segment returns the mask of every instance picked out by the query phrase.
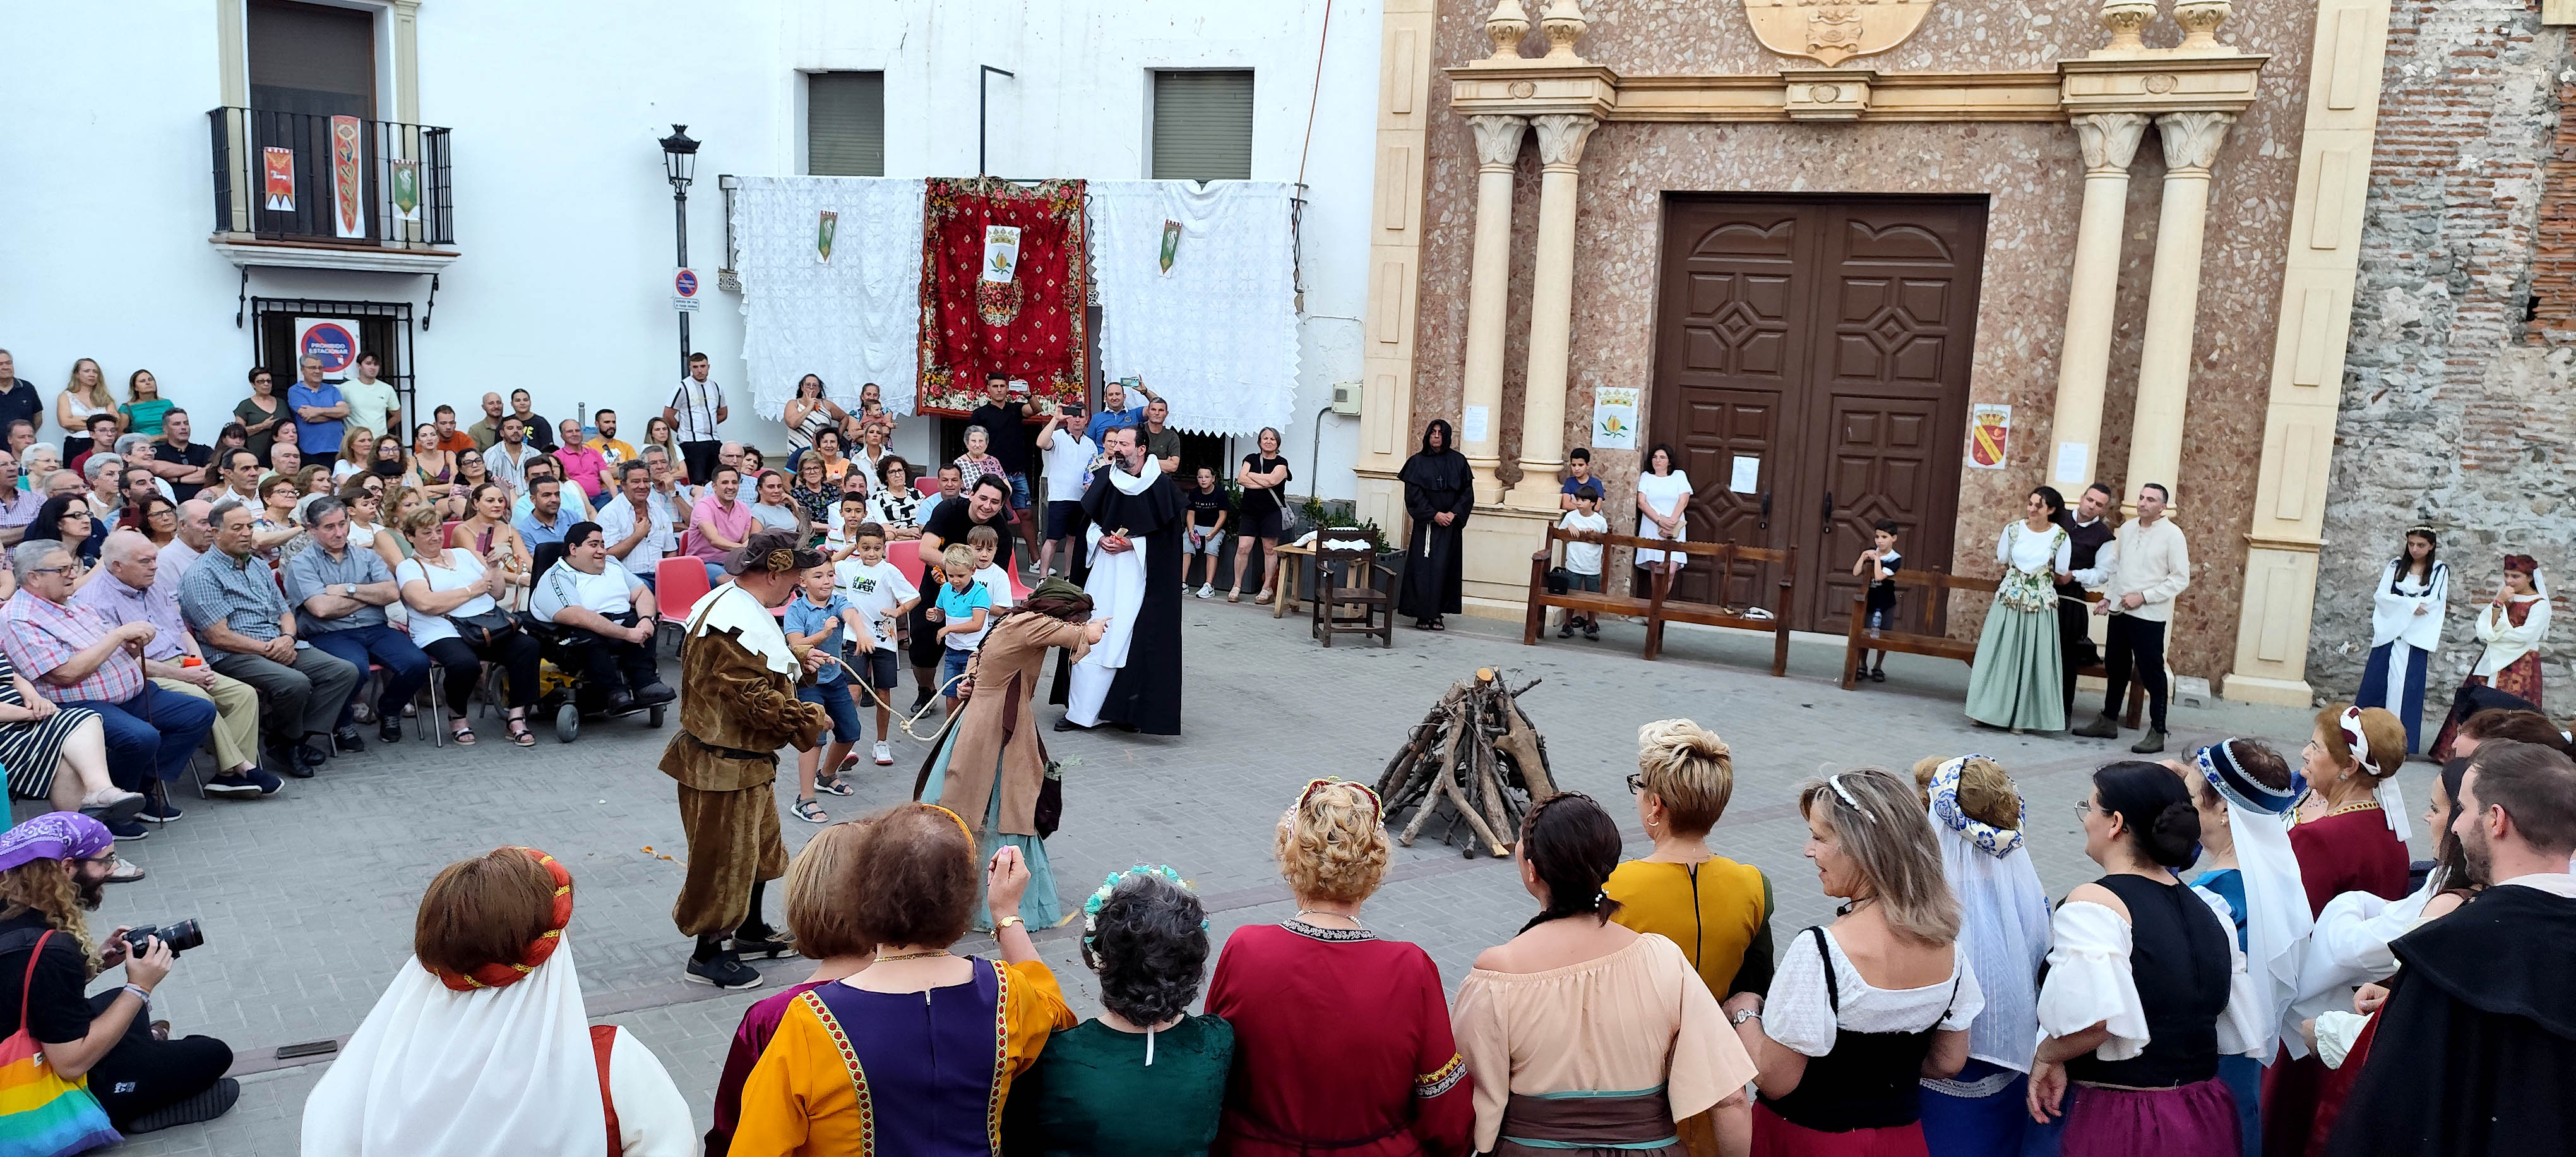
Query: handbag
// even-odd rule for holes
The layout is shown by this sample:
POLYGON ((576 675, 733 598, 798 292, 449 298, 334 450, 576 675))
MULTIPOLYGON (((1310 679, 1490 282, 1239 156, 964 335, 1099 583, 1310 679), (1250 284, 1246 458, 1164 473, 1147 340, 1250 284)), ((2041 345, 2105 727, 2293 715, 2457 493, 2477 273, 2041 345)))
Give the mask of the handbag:
POLYGON ((50 929, 37 938, 22 984, 21 1025, 0 1044, 0 1103, 24 1107, 0 1116, 0 1157, 64 1157, 123 1141, 83 1078, 66 1080, 55 1071, 26 1027, 27 997, 31 994, 33 973, 47 939, 56 933, 50 929))
POLYGON ((509 612, 497 609, 468 616, 448 615, 447 620, 467 643, 478 651, 488 649, 508 639, 520 626, 519 620, 509 612))
POLYGON ((1550 595, 1564 595, 1569 592, 1571 585, 1570 572, 1564 566, 1557 566, 1549 569, 1545 574, 1545 592, 1550 595))
POLYGON ((1041 789, 1033 808, 1033 826, 1040 840, 1050 839, 1060 825, 1063 808, 1061 771, 1059 762, 1050 760, 1045 764, 1041 789))

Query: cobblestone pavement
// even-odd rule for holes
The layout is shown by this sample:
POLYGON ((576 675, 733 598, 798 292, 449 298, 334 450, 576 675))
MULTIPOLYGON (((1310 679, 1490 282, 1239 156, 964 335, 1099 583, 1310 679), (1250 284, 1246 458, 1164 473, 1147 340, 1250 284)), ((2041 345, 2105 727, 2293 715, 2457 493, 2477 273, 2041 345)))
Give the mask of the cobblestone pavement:
MULTIPOLYGON (((1839 640, 1793 646, 1790 678, 1768 678, 1769 640, 1677 629, 1658 663, 1640 661, 1641 627, 1612 623, 1603 638, 1519 646, 1517 626, 1457 618, 1442 635, 1399 630, 1393 650, 1344 639, 1327 651, 1310 642, 1301 619, 1273 620, 1265 608, 1187 600, 1185 736, 1050 735, 1055 754, 1082 760, 1067 775, 1065 822, 1049 849, 1069 911, 1102 874, 1141 861, 1179 866, 1208 900, 1215 937, 1292 910, 1270 857, 1272 823, 1307 778, 1328 773, 1369 781, 1447 685, 1486 664, 1541 681, 1521 702, 1545 735, 1558 784, 1600 798, 1643 852, 1643 837, 1624 787, 1639 723, 1686 715, 1719 732, 1735 750, 1734 805, 1712 838, 1720 853, 1758 865, 1776 881, 1781 936, 1831 914, 1804 860, 1793 786, 1823 768, 1875 763, 1901 769, 1921 755, 1981 751, 2003 760, 2024 787, 2037 866, 2054 893, 2090 877, 2071 806, 2086 790, 2083 774, 2128 744, 1996 733, 1963 719, 1964 664, 1898 655, 1888 663, 1889 682, 1838 690, 1839 640)), ((679 981, 688 946, 667 919, 685 855, 669 781, 653 767, 670 734, 636 718, 587 726, 577 743, 515 750, 492 721, 477 747, 436 749, 415 739, 344 758, 274 798, 252 802, 185 801, 188 817, 123 850, 150 870, 149 880, 112 889, 94 928, 200 917, 208 943, 185 957, 157 996, 155 1015, 233 1043, 246 1095, 225 1120, 138 1138, 124 1153, 278 1155, 294 1152, 302 1104, 322 1067, 274 1060, 274 1047, 352 1033, 407 954, 419 891, 442 864, 507 843, 544 847, 572 870, 579 896, 569 938, 593 1016, 627 1026, 659 1054, 705 1123, 713 1083, 740 1011, 764 992, 723 993, 679 981)), ((1366 911, 1372 927, 1424 945, 1453 985, 1479 950, 1510 936, 1534 906, 1506 864, 1425 842, 1398 852, 1390 880, 1366 911)), ((2231 733, 2264 736, 2294 757, 2310 723, 2306 712, 2224 705, 2173 710, 2177 749, 2231 733)), ((924 748, 902 741, 896 768, 864 770, 857 796, 825 802, 837 819, 905 799, 924 748)), ((1097 1005, 1068 928, 1040 934, 1042 950, 1085 1016, 1097 1005)), ((771 986, 803 978, 800 961, 766 965, 771 986)), ((2420 804, 2428 767, 2408 769, 2409 794, 2420 804)), ((788 818, 791 847, 815 830, 788 818)))

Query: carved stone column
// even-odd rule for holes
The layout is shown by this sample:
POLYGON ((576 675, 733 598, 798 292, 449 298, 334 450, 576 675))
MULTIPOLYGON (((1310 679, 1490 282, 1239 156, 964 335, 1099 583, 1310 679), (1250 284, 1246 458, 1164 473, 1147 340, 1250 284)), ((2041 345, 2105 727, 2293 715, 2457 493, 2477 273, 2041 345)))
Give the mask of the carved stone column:
POLYGON ((1542 163, 1539 210, 1518 479, 1511 494, 1512 505, 1556 509, 1559 490, 1556 474, 1563 464, 1563 435, 1568 377, 1579 163, 1585 142, 1600 121, 1585 114, 1553 114, 1534 117, 1542 163))
POLYGON ((2155 120, 2169 168, 2163 184, 2159 229, 2145 326, 2123 508, 2133 514, 2136 488, 2150 481, 2173 487, 2179 470, 2192 357, 2211 166, 2236 115, 2225 112, 2194 111, 2163 114, 2155 120))
POLYGON ((1463 371, 1463 405, 1461 447, 1473 467, 1478 502, 1490 503, 1498 499, 1502 490, 1495 478, 1500 425, 1495 413, 1501 399, 1515 161, 1530 120, 1522 116, 1476 115, 1466 118, 1475 138, 1479 167, 1463 371), (1468 432, 1481 425, 1482 438, 1468 432))
POLYGON ((2085 185, 2074 257, 2052 425, 2053 449, 2044 470, 2070 499, 2097 476, 2099 439, 2113 332, 2113 319, 2131 162, 2150 118, 2144 114, 2111 112, 2072 117, 2085 161, 2085 185))

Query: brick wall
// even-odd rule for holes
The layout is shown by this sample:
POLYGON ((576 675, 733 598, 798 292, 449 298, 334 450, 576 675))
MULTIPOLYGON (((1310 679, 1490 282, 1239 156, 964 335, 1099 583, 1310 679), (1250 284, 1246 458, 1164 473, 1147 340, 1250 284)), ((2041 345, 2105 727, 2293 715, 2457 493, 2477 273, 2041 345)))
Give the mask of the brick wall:
MULTIPOLYGON (((2409 524, 2434 525, 2453 577, 2445 640, 2432 666, 2427 706, 2437 714, 2479 651, 2470 620, 2497 590, 2502 553, 2533 553, 2562 588, 2576 571, 2576 491, 2566 474, 2576 427, 2576 104, 2576 68, 2564 29, 2542 29, 2530 0, 2398 0, 2394 7, 2321 563, 2308 677, 2322 698, 2350 696, 2370 650, 2370 596, 2409 524)), ((2559 714, 2569 713, 2576 618, 2563 598, 2545 658, 2559 714)))

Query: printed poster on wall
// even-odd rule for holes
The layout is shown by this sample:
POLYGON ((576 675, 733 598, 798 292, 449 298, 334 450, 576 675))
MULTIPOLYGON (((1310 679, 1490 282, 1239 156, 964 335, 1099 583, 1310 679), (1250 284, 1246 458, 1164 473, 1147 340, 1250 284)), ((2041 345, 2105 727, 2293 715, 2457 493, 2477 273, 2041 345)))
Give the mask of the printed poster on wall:
POLYGON ((819 210, 815 245, 820 263, 826 264, 830 262, 837 226, 837 210, 819 210))
POLYGON ((2003 469, 2006 464, 2009 433, 2011 424, 2011 409, 2010 405, 1980 404, 1972 407, 1967 466, 1981 469, 2003 469))
POLYGON ((391 200, 395 217, 405 221, 419 221, 420 194, 418 161, 398 159, 390 163, 391 200))
POLYGON ((263 149, 264 209, 271 211, 291 212, 295 209, 294 186, 294 157, 291 148, 270 146, 263 149))
POLYGON ((347 378, 359 352, 358 324, 353 318, 294 318, 294 350, 298 364, 305 355, 321 359, 324 378, 330 382, 347 378))
POLYGON ((335 216, 338 237, 345 239, 361 239, 366 237, 366 224, 363 205, 364 187, 362 164, 362 121, 356 116, 338 115, 331 118, 331 142, 335 216))
POLYGON ((1632 450, 1636 448, 1637 408, 1639 390, 1632 388, 1603 387, 1596 389, 1591 441, 1596 449, 1632 450))

